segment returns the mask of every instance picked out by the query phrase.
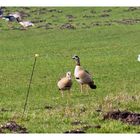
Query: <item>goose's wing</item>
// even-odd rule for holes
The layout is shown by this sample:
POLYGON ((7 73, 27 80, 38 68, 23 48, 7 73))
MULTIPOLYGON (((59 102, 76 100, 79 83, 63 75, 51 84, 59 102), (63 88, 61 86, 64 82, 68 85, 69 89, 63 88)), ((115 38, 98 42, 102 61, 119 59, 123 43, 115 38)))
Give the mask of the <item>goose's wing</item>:
POLYGON ((87 70, 83 70, 87 73, 90 74, 87 70))
POLYGON ((57 86, 60 88, 58 89, 63 89, 70 88, 72 84, 71 80, 69 80, 65 77, 62 78, 62 79, 58 81, 57 86))

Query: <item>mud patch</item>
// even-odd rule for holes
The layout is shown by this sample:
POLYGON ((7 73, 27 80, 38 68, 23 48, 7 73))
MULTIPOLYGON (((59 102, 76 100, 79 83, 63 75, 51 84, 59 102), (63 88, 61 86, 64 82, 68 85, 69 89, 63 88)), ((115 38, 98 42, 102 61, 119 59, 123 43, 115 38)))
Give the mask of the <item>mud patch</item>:
POLYGON ((84 15, 83 18, 92 18, 96 16, 90 15, 84 15))
POLYGON ((47 24, 43 24, 36 27, 39 28, 43 28, 47 30, 48 29, 53 29, 53 28, 51 23, 45 23, 47 24))
POLYGON ((72 15, 67 15, 65 16, 69 19, 72 19, 76 17, 72 15))
POLYGON ((71 130, 66 131, 63 133, 86 133, 87 130, 91 128, 101 129, 100 128, 102 127, 99 125, 83 125, 82 127, 71 130))
POLYGON ((125 123, 127 123, 133 125, 140 125, 140 114, 138 113, 134 113, 126 111, 122 111, 118 110, 119 111, 111 111, 104 115, 104 120, 109 119, 119 120, 125 123))
POLYGON ((121 24, 132 25, 138 23, 140 23, 140 19, 124 19, 115 21, 114 22, 121 24))
POLYGON ((69 130, 63 133, 86 133, 86 132, 79 129, 74 129, 76 130, 69 130))
POLYGON ((113 12, 112 11, 112 9, 107 9, 102 11, 105 13, 113 12))
POLYGON ((111 26, 112 24, 113 23, 107 21, 105 22, 95 22, 91 23, 93 27, 94 25, 94 27, 97 26, 111 26))
POLYGON ((10 121, 5 124, 0 126, 0 133, 10 133, 8 132, 13 133, 28 133, 28 132, 26 128, 19 125, 14 121, 10 121))
POLYGON ((71 125, 82 125, 87 123, 85 122, 84 122, 76 120, 76 121, 71 122, 71 125))
POLYGON ((54 108, 52 106, 48 105, 47 104, 44 108, 48 110, 52 110, 54 108))
POLYGON ((2 108, 1 107, 0 112, 11 112, 13 110, 10 109, 2 108))
POLYGON ((67 24, 63 24, 60 28, 61 29, 76 29, 75 26, 74 26, 71 24, 69 23, 65 23, 67 24))
POLYGON ((102 14, 101 13, 100 17, 109 17, 110 15, 106 13, 102 14))
POLYGON ((130 7, 129 6, 128 11, 134 11, 139 9, 136 7, 130 7))

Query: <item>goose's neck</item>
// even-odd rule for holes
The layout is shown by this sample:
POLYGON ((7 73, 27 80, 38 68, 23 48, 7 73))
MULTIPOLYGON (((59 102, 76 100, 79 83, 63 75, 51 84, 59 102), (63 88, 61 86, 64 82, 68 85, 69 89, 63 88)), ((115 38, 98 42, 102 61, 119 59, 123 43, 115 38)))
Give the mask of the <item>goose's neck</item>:
POLYGON ((76 66, 80 66, 80 60, 77 60, 76 62, 76 66))

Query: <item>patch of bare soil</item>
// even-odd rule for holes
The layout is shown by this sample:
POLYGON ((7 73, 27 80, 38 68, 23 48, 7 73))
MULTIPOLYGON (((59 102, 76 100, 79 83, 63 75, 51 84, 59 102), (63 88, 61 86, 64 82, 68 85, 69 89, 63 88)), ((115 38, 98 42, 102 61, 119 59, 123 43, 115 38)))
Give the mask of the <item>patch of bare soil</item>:
POLYGON ((86 133, 86 132, 88 129, 93 128, 99 129, 102 127, 99 125, 90 125, 86 124, 83 122, 79 121, 76 121, 71 123, 73 125, 80 125, 84 124, 82 127, 70 130, 63 132, 66 133, 86 133))
POLYGON ((76 17, 72 15, 67 15, 65 16, 69 19, 72 19, 76 17))
POLYGON ((72 24, 68 23, 64 24, 59 28, 62 29, 76 29, 72 24))
POLYGON ((90 15, 84 15, 83 18, 92 18, 96 16, 90 15))
POLYGON ((63 132, 66 133, 87 133, 85 131, 78 129, 74 129, 76 130, 70 130, 63 132))
POLYGON ((109 17, 110 15, 106 13, 102 14, 101 13, 100 17, 109 17))
POLYGON ((102 11, 105 13, 113 12, 112 11, 112 9, 107 9, 102 11))
POLYGON ((94 26, 111 26, 112 24, 113 23, 109 22, 105 21, 107 22, 94 22, 93 21, 92 26, 96 27, 94 26))
POLYGON ((134 11, 138 9, 137 7, 130 7, 129 6, 128 11, 134 11))
POLYGON ((11 112, 13 110, 10 109, 2 108, 1 107, 0 112, 11 112))
POLYGON ((52 26, 52 24, 50 23, 45 23, 47 24, 43 24, 36 27, 39 28, 43 28, 47 30, 48 29, 53 29, 52 26))
POLYGON ((10 121, 6 123, 5 124, 0 126, 0 133, 8 133, 6 132, 10 133, 8 132, 13 133, 28 133, 28 132, 26 128, 19 125, 14 121, 10 121))
POLYGON ((123 24, 132 25, 138 23, 140 23, 140 19, 121 19, 123 20, 119 20, 113 21, 121 24, 123 24))
POLYGON ((138 113, 134 113, 126 111, 122 111, 118 110, 119 111, 111 111, 104 115, 104 120, 109 119, 119 120, 125 123, 127 123, 133 125, 140 125, 140 114, 138 113))
POLYGON ((48 110, 52 110, 54 108, 52 106, 48 105, 47 104, 44 108, 48 110))

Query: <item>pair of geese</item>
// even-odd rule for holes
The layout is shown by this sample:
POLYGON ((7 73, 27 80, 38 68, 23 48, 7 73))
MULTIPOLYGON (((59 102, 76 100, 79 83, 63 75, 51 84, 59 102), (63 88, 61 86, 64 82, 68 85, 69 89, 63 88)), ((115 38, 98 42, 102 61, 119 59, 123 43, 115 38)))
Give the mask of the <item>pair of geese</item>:
MULTIPOLYGON (((96 89, 96 85, 95 85, 91 75, 90 76, 89 72, 83 69, 80 64, 80 58, 76 55, 75 55, 71 58, 74 59, 76 62, 76 66, 74 72, 74 76, 77 82, 80 84, 81 92, 83 92, 83 85, 87 85, 92 89, 96 89)), ((65 77, 61 78, 58 82, 57 85, 60 91, 61 91, 62 96, 63 98, 63 92, 64 90, 68 90, 70 93, 71 86, 72 88, 72 83, 71 72, 67 72, 65 77)))

